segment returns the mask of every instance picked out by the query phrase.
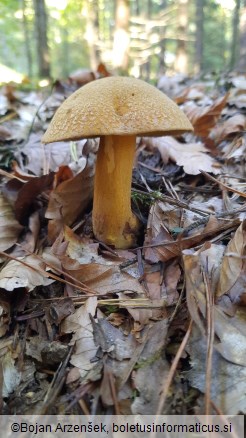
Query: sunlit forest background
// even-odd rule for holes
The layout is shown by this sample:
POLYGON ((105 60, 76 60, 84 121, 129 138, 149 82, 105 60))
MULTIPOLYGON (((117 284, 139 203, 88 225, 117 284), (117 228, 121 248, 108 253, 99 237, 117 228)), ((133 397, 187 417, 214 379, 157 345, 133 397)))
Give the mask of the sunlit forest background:
POLYGON ((121 74, 128 74, 148 80, 154 80, 161 74, 175 72, 193 75, 212 71, 217 73, 234 69, 242 72, 246 66, 246 0, 34 0, 0 0, 0 81, 12 79, 13 70, 23 77, 35 80, 50 77, 54 79, 66 77, 72 72, 80 68, 96 70, 101 61, 108 69, 121 74))

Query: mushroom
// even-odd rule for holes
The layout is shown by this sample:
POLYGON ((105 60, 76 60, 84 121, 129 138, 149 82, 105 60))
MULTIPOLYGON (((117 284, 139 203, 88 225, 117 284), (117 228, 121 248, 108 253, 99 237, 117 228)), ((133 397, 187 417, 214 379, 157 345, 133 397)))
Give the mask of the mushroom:
POLYGON ((98 240, 118 248, 130 248, 136 244, 136 237, 139 226, 139 221, 133 214, 131 210, 131 186, 132 170, 136 144, 136 136, 152 136, 175 135, 194 130, 184 114, 175 103, 153 86, 148 84, 141 80, 127 77, 107 77, 89 83, 78 90, 65 100, 55 114, 42 140, 45 144, 63 140, 76 140, 84 138, 100 137, 100 142, 96 165, 94 188, 94 194, 92 220, 94 234, 98 240))

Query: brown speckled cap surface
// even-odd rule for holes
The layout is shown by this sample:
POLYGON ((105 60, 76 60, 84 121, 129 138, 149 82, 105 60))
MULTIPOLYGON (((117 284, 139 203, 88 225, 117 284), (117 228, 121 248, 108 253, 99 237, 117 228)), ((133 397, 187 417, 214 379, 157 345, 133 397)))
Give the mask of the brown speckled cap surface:
POLYGON ((89 83, 75 92, 68 98, 64 102, 57 110, 47 130, 42 139, 43 143, 49 143, 64 140, 75 140, 83 138, 98 137, 108 135, 134 135, 145 136, 176 135, 193 130, 192 125, 184 114, 175 103, 155 87, 141 80, 127 77, 106 77, 108 78, 99 79, 89 83))

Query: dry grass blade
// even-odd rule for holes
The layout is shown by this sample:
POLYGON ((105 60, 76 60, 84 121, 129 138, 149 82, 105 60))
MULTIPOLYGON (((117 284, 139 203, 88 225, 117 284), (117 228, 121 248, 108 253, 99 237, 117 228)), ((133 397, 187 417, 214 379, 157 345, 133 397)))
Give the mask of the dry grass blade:
POLYGON ((178 363, 181 357, 185 347, 188 341, 191 332, 193 321, 191 320, 188 327, 187 331, 184 337, 171 366, 168 376, 167 380, 163 383, 160 393, 160 397, 156 415, 161 415, 168 395, 169 388, 171 384, 178 365, 178 363))
POLYGON ((73 350, 73 346, 71 346, 67 356, 63 362, 61 362, 61 363, 54 375, 53 379, 49 387, 43 402, 40 414, 43 415, 47 414, 47 412, 51 407, 54 403, 59 393, 60 392, 65 381, 67 370, 67 366, 73 350))
POLYGON ((205 176, 212 181, 217 183, 221 188, 227 190, 227 191, 235 193, 242 197, 246 198, 246 193, 240 191, 233 188, 229 186, 228 186, 220 181, 219 181, 215 178, 211 176, 211 175, 204 171, 200 170, 201 173, 205 176))
POLYGON ((212 357, 213 353, 214 333, 214 305, 213 292, 211 289, 211 283, 208 277, 208 272, 202 271, 205 288, 206 300, 207 326, 207 347, 206 370, 206 381, 205 404, 205 414, 210 416, 210 411, 211 399, 210 395, 211 385, 211 377, 212 357))

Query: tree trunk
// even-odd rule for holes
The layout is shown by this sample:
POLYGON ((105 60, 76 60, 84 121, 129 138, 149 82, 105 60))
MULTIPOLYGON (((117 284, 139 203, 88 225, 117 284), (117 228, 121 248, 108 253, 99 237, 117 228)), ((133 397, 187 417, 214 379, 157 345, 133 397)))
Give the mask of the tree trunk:
POLYGON ((129 4, 129 0, 116 0, 115 23, 115 27, 113 47, 113 51, 112 55, 114 67, 118 69, 120 73, 128 73, 129 61, 129 48, 130 44, 129 27, 130 9, 129 4))
POLYGON ((25 46, 26 56, 27 64, 27 68, 28 76, 31 78, 33 74, 32 68, 33 64, 32 54, 31 50, 30 41, 30 35, 27 17, 26 14, 26 1, 24 0, 20 0, 20 3, 23 14, 23 22, 22 20, 23 25, 23 29, 25 46))
POLYGON ((188 71, 188 60, 186 43, 187 37, 188 15, 188 0, 179 0, 178 13, 178 39, 177 46, 175 63, 174 67, 177 72, 186 74, 188 71))
POLYGON ((50 66, 49 51, 47 35, 47 17, 45 5, 45 0, 33 0, 35 15, 36 38, 37 40, 37 55, 38 59, 39 75, 41 78, 45 78, 50 77, 50 66))
MULTIPOLYGON (((151 60, 152 58, 151 53, 148 57, 146 64, 146 80, 148 81, 150 80, 151 68, 151 60)), ((152 14, 152 0, 148 0, 147 3, 147 19, 150 20, 151 20, 152 14)))
POLYGON ((232 25, 232 35, 231 48, 230 65, 230 69, 234 68, 238 59, 238 43, 239 31, 240 11, 240 0, 236 0, 235 5, 233 16, 232 25))
POLYGON ((238 69, 243 72, 245 71, 246 67, 246 1, 244 1, 244 5, 241 13, 240 26, 240 31, 239 50, 239 56, 238 69))
POLYGON ((85 10, 86 22, 86 31, 85 36, 88 46, 89 51, 90 67, 95 72, 100 61, 97 46, 99 29, 98 16, 98 0, 90 0, 85 2, 84 6, 85 10))
MULTIPOLYGON (((159 64, 159 75, 164 74, 166 69, 165 60, 166 42, 164 37, 165 35, 165 31, 166 31, 165 27, 160 27, 159 30, 161 35, 163 35, 163 37, 161 41, 160 40, 160 45, 159 64)), ((160 8, 159 13, 160 11, 162 12, 166 9, 167 5, 167 1, 166 0, 162 0, 160 3, 160 8)))
POLYGON ((196 32, 195 53, 195 73, 199 73, 202 71, 203 67, 203 48, 204 26, 204 10, 203 12, 204 1, 202 0, 196 0, 196 32))

